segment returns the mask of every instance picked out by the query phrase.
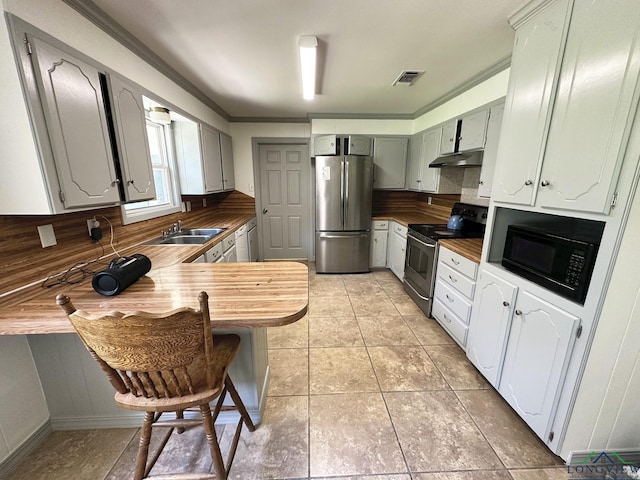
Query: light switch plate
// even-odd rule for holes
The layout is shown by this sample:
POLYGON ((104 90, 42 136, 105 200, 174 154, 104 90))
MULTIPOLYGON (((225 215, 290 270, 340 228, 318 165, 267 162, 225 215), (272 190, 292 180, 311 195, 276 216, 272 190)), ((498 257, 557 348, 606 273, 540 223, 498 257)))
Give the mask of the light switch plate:
POLYGON ((50 225, 45 225, 37 227, 40 238, 41 243, 43 248, 44 248, 58 244, 54 232, 53 225, 49 224, 50 225))

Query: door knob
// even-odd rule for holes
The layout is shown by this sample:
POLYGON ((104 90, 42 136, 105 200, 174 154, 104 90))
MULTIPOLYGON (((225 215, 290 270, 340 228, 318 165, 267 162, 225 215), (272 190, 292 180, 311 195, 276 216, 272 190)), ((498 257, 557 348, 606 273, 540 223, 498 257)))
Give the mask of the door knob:
POLYGON ((265 207, 262 211, 263 214, 266 214, 268 211, 267 207, 266 209, 265 207))

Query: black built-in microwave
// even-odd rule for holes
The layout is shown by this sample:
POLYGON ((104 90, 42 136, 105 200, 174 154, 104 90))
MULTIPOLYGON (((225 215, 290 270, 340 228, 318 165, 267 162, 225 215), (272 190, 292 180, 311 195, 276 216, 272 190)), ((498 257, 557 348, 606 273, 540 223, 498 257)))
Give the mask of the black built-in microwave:
POLYGON ((592 274, 600 242, 602 231, 581 225, 573 224, 569 225, 508 225, 502 264, 505 268, 566 298, 584 304, 592 274))

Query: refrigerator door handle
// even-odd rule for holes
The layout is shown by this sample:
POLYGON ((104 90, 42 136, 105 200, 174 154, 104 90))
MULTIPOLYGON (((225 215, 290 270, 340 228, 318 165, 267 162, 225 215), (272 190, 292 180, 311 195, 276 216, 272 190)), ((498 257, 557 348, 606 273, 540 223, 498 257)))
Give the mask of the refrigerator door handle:
POLYGON ((344 224, 346 230, 346 224, 348 220, 349 206, 349 160, 345 160, 345 169, 344 167, 345 175, 345 186, 344 190, 345 194, 345 198, 343 208, 344 206, 344 224))
POLYGON ((341 202, 340 213, 341 219, 342 229, 344 229, 345 221, 345 212, 344 207, 345 199, 344 194, 345 196, 345 161, 341 159, 341 179, 340 198, 341 202))

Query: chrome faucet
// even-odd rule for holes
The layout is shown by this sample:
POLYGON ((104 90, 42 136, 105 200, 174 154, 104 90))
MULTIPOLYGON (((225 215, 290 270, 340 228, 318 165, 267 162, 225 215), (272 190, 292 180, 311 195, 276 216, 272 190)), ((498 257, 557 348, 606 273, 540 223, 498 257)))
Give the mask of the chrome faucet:
POLYGON ((181 220, 178 220, 177 222, 170 226, 168 230, 164 231, 164 229, 161 233, 163 239, 168 237, 172 235, 173 234, 180 233, 182 230, 182 225, 181 220))

